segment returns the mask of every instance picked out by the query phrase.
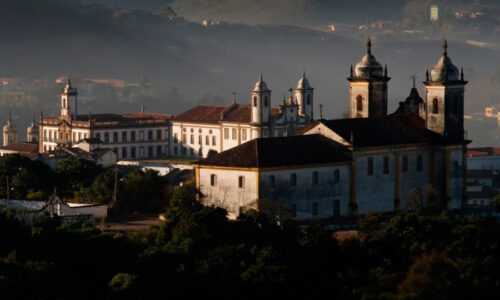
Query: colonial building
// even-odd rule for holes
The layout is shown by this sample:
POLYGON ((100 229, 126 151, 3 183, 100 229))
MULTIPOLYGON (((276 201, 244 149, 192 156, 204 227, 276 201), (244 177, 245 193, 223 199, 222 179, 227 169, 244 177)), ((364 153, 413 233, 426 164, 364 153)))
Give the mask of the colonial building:
POLYGON ((351 106, 351 118, 335 120, 318 120, 309 124, 293 137, 258 139, 195 163, 197 185, 204 203, 226 207, 231 217, 236 217, 243 208, 274 208, 273 213, 287 214, 301 218, 327 217, 391 211, 421 206, 439 206, 451 209, 459 208, 466 202, 465 185, 465 154, 468 141, 464 140, 463 129, 463 106, 465 81, 447 55, 447 43, 443 44, 443 55, 424 82, 426 89, 425 101, 419 97, 415 87, 394 115, 387 115, 387 75, 372 57, 369 40, 367 54, 356 68, 356 73, 349 78, 351 94, 349 102, 351 106), (361 104, 358 108, 358 97, 352 95, 361 94, 361 104), (353 83, 361 83, 354 90, 353 83))
POLYGON ((39 149, 41 153, 61 148, 70 148, 75 144, 84 139, 95 138, 102 141, 101 148, 108 148, 113 150, 119 159, 154 158, 166 156, 169 152, 169 135, 170 127, 169 123, 171 116, 166 114, 145 113, 144 110, 140 113, 120 115, 116 114, 98 114, 78 115, 77 89, 71 86, 70 79, 61 92, 60 116, 54 117, 44 117, 41 113, 39 124, 39 132, 40 136, 39 149))
POLYGON ((201 157, 207 157, 209 151, 221 152, 260 137, 276 137, 293 135, 308 124, 314 120, 313 101, 313 89, 310 85, 304 71, 296 86, 288 99, 283 99, 283 103, 277 107, 272 107, 270 90, 260 74, 259 79, 250 93, 250 105, 239 105, 234 98, 233 103, 227 106, 216 106, 200 105, 193 108, 172 118, 172 133, 170 143, 170 154, 174 156, 201 157))

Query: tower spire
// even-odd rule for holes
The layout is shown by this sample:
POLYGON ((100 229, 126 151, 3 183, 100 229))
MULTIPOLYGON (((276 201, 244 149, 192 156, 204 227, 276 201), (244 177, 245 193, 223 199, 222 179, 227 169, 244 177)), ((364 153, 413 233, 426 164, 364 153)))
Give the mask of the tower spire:
POLYGON ((371 55, 371 47, 372 45, 371 41, 371 37, 369 36, 368 35, 367 44, 367 54, 370 55, 371 55))

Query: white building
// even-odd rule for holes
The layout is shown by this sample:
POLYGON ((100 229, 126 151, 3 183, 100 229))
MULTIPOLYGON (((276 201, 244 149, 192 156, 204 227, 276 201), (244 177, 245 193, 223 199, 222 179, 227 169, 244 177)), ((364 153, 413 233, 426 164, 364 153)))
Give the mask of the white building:
POLYGON ((443 54, 424 82, 426 90, 425 101, 412 91, 408 99, 401 103, 396 113, 387 116, 387 75, 371 54, 371 42, 368 40, 368 53, 356 67, 356 73, 349 78, 351 89, 349 102, 351 106, 351 119, 314 121, 298 132, 299 136, 278 138, 260 138, 199 161, 195 163, 196 184, 205 203, 224 207, 234 219, 242 209, 250 207, 267 210, 270 206, 274 214, 287 214, 301 218, 310 218, 354 215, 372 212, 385 212, 422 206, 438 206, 456 210, 465 204, 465 154, 468 141, 464 140, 463 117, 464 88, 466 81, 447 55, 447 43, 443 43, 443 54), (372 83, 379 87, 374 90, 372 83))
POLYGON ((172 118, 172 133, 170 143, 170 152, 171 156, 195 157, 207 157, 209 151, 221 152, 259 137, 284 136, 293 135, 308 124, 314 119, 313 104, 313 90, 304 72, 292 95, 278 107, 271 107, 271 91, 263 80, 261 74, 250 95, 250 105, 239 105, 234 98, 233 104, 226 106, 218 106, 200 105, 193 108, 172 118))
POLYGON ((71 82, 69 81, 61 93, 61 108, 59 117, 46 117, 40 116, 39 129, 40 138, 39 147, 40 154, 63 147, 69 148, 84 139, 95 138, 102 141, 101 148, 108 148, 113 150, 119 159, 155 158, 167 156, 169 152, 170 120, 171 116, 166 114, 144 113, 144 109, 141 113, 120 115, 116 114, 77 115, 77 90, 71 86, 71 82))

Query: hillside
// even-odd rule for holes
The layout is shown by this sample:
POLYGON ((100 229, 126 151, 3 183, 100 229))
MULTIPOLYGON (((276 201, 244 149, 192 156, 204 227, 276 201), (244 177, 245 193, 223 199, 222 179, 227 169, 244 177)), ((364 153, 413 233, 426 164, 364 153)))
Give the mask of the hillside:
POLYGON ((204 19, 225 20, 230 22, 250 24, 285 24, 310 27, 333 22, 365 22, 382 18, 399 18, 402 13, 402 8, 407 0, 388 0, 372 1, 368 0, 354 1, 332 0, 207 0, 174 0, 171 6, 180 14, 191 20, 200 21, 204 19))

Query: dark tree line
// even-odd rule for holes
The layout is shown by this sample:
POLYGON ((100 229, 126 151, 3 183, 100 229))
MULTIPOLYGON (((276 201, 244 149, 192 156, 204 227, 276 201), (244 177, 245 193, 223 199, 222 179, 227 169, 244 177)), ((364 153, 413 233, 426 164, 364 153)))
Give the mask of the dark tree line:
POLYGON ((304 228, 291 221, 278 224, 268 216, 254 211, 247 211, 234 221, 227 220, 225 209, 201 206, 191 185, 175 188, 165 213, 167 221, 160 226, 142 232, 113 234, 103 233, 91 226, 86 225, 60 226, 57 220, 42 218, 32 226, 19 225, 11 213, 0 213, 0 298, 15 295, 24 299, 65 298, 79 299, 98 298, 121 299, 183 298, 216 297, 224 299, 266 297, 356 299, 498 299, 500 295, 500 253, 499 247, 500 227, 496 220, 483 218, 458 218, 447 212, 439 214, 428 214, 418 211, 401 212, 394 216, 370 215, 360 220, 360 230, 357 236, 338 239, 316 223, 304 228))

